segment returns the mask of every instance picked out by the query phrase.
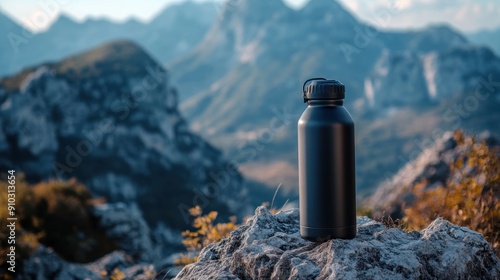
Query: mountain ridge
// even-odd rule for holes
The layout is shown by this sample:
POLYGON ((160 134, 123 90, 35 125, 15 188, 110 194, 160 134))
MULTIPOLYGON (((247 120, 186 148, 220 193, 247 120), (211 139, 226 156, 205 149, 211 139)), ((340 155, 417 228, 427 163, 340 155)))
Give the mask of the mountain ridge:
POLYGON ((1 14, 5 21, 0 20, 0 28, 10 35, 0 45, 0 58, 5 62, 4 66, 0 71, 0 76, 11 75, 27 67, 50 61, 59 60, 113 40, 132 40, 148 50, 161 64, 165 64, 195 47, 200 40, 204 37, 216 15, 215 7, 210 3, 193 3, 189 2, 185 3, 169 5, 147 24, 131 19, 125 22, 116 22, 103 18, 89 18, 80 23, 63 13, 54 21, 53 25, 43 32, 32 34, 16 23, 8 24, 8 16, 1 14), (164 18, 163 14, 175 15, 175 17, 164 18), (196 14, 204 16, 191 16, 191 14, 196 14), (60 39, 64 38, 63 44, 60 39))
POLYGON ((23 172, 30 183, 42 180, 75 177, 89 187, 94 195, 103 197, 112 202, 124 202, 139 209, 150 226, 156 231, 158 226, 177 231, 186 228, 189 207, 199 204, 209 209, 217 209, 222 217, 232 214, 243 214, 248 206, 245 194, 247 190, 240 173, 232 167, 219 151, 189 130, 186 122, 177 109, 177 91, 169 85, 167 72, 136 44, 128 41, 117 41, 62 61, 42 65, 0 82, 0 166, 23 172), (10 89, 3 87, 10 80, 15 80, 10 89), (213 191, 219 191, 215 197, 213 191))
POLYGON ((496 54, 500 54, 500 39, 498 39, 500 36, 500 27, 495 28, 479 30, 476 32, 470 32, 466 34, 470 41, 483 45, 488 46, 493 50, 494 50, 496 54))
MULTIPOLYGON (((249 171, 246 175, 257 181, 273 177, 273 181, 265 181, 269 186, 283 183, 293 189, 297 188, 297 176, 288 176, 296 169, 296 128, 293 120, 297 120, 304 108, 300 98, 301 82, 311 77, 325 76, 345 83, 347 90, 345 103, 358 125, 358 145, 365 143, 358 152, 358 168, 364 178, 357 177, 361 191, 371 188, 381 179, 370 162, 378 152, 367 149, 377 138, 362 132, 376 126, 381 135, 393 135, 387 141, 397 141, 396 149, 405 154, 408 138, 386 125, 379 125, 377 119, 392 118, 404 111, 424 112, 434 125, 441 124, 448 129, 449 125, 441 116, 459 95, 466 96, 472 93, 484 78, 492 75, 493 82, 498 80, 500 65, 496 57, 472 44, 453 28, 441 25, 431 26, 422 30, 408 31, 379 30, 355 18, 339 4, 316 1, 298 10, 266 10, 267 20, 245 22, 245 17, 219 18, 205 39, 194 51, 173 63, 172 81, 182 91, 181 106, 194 129, 235 158, 241 157, 253 143, 259 143, 253 162, 242 163, 242 170, 263 166, 258 170, 249 171), (276 111, 286 111, 289 118, 286 128, 269 134, 269 121, 273 119, 276 111), (270 174, 271 166, 287 166, 286 171, 270 174), (329 5, 327 9, 321 9, 321 14, 307 13, 316 6, 329 5), (232 19, 235 24, 223 24, 232 19)), ((398 163, 380 159, 384 164, 378 168, 394 171, 398 163)), ((487 121, 478 120, 477 129, 492 129, 487 121)), ((247 12, 243 6, 233 6, 233 14, 247 12)), ((416 125, 420 139, 426 130, 416 125)))

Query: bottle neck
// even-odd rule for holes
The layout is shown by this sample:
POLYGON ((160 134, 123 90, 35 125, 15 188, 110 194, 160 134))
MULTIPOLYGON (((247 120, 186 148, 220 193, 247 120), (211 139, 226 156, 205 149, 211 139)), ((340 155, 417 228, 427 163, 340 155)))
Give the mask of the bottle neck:
POLYGON ((337 106, 343 106, 343 100, 308 100, 308 105, 320 105, 337 106))

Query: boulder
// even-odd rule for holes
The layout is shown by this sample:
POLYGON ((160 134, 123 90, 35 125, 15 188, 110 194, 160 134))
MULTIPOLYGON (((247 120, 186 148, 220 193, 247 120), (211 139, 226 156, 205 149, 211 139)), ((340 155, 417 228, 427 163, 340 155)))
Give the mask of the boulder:
POLYGON ((108 278, 114 275, 115 279, 152 279, 157 275, 153 265, 145 263, 136 264, 133 260, 133 258, 121 251, 115 251, 91 263, 86 264, 74 263, 69 262, 63 259, 50 248, 41 245, 34 254, 27 259, 23 261, 21 270, 16 272, 15 279, 35 279, 40 280, 44 279, 65 280, 96 280, 108 278))
POLYGON ((100 278, 90 270, 79 264, 73 264, 66 261, 61 258, 50 248, 40 246, 36 252, 26 260, 23 263, 21 271, 16 271, 15 275, 16 279, 52 279, 56 280, 71 279, 88 279, 97 280, 100 278))
POLYGON ((358 229, 356 238, 349 240, 332 240, 322 243, 312 243, 301 238, 299 232, 299 209, 293 209, 273 215, 264 207, 259 207, 252 218, 228 237, 220 242, 211 244, 201 251, 198 262, 187 266, 179 273, 176 279, 500 279, 500 261, 482 235, 469 229, 457 226, 445 220, 438 218, 422 231, 405 232, 395 228, 387 228, 380 223, 365 217, 357 217, 358 229))
POLYGON ((154 260, 154 248, 149 227, 143 218, 141 213, 136 205, 128 205, 120 202, 116 203, 97 205, 94 209, 94 214, 98 220, 99 227, 105 231, 107 236, 113 239, 119 250, 122 250, 135 259, 142 261, 150 261, 154 260))

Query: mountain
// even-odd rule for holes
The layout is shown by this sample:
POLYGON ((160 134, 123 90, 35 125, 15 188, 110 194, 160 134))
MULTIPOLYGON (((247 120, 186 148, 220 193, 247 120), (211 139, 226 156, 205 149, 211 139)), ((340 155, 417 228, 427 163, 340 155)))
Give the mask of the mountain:
POLYGON ((490 75, 500 78, 500 59, 488 48, 465 45, 463 46, 451 47, 445 50, 421 54, 408 51, 387 51, 380 57, 371 73, 365 82, 365 93, 370 103, 381 108, 391 106, 427 104, 431 101, 441 101, 449 98, 455 94, 474 90, 490 75))
POLYGON ((432 25, 427 28, 422 30, 399 31, 383 30, 380 34, 381 40, 383 40, 385 48, 392 51, 410 51, 420 53, 425 53, 435 51, 443 51, 451 47, 459 47, 468 44, 468 42, 466 38, 456 30, 449 26, 445 25, 432 25))
POLYGON ((19 50, 18 45, 24 43, 27 39, 21 34, 30 34, 19 25, 12 20, 6 15, 0 12, 0 27, 2 31, 5 35, 1 41, 0 39, 0 61, 2 61, 2 69, 0 69, 0 75, 3 73, 7 73, 6 69, 12 69, 16 68, 19 50))
POLYGON ((136 40, 155 56, 161 63, 168 64, 188 52, 199 44, 211 27, 216 17, 216 10, 213 2, 204 2, 200 3, 191 1, 180 2, 169 6, 148 23, 145 28, 136 40))
POLYGON ((500 28, 498 28, 494 29, 480 30, 475 32, 469 33, 466 34, 469 40, 475 43, 488 46, 494 50, 496 54, 500 54, 500 28))
POLYGON ((11 74, 29 66, 46 62, 59 60, 113 40, 124 39, 133 40, 151 53, 155 59, 164 64, 168 63, 192 49, 202 40, 216 16, 216 10, 213 3, 197 3, 189 1, 168 6, 148 23, 142 23, 134 19, 121 23, 112 22, 106 19, 89 19, 79 24, 63 13, 46 32, 34 34, 29 34, 1 13, 0 18, 0 29, 9 31, 7 39, 1 42, 6 46, 0 46, 6 62, 5 66, 0 69, 0 76, 11 74))
POLYGON ((413 31, 380 30, 358 20, 336 1, 312 0, 300 10, 289 9, 279 0, 246 0, 232 6, 224 12, 198 47, 173 64, 172 82, 180 89, 181 108, 192 124, 192 128, 240 163, 242 172, 253 180, 275 186, 281 183, 292 189, 297 188, 296 123, 305 108, 301 98, 301 83, 311 77, 321 76, 341 80, 347 87, 346 106, 354 117, 357 131, 357 181, 360 193, 374 188, 383 178, 383 172, 396 172, 399 167, 398 156, 407 157, 418 141, 431 137, 433 129, 454 130, 458 122, 476 131, 495 128, 495 121, 499 119, 496 81, 500 80, 499 58, 487 48, 475 46, 453 28, 439 25, 413 31), (477 86, 486 91, 487 101, 473 97, 477 86), (454 105, 466 106, 474 112, 461 114, 454 105), (463 99, 471 95, 474 100, 463 99))
POLYGON ((132 208, 137 207, 153 230, 160 228, 182 230, 190 224, 187 209, 197 204, 207 209, 218 210, 222 218, 235 214, 243 216, 248 208, 247 191, 240 173, 222 156, 221 152, 190 131, 186 122, 177 109, 177 92, 169 83, 166 71, 148 54, 136 44, 129 41, 116 41, 54 63, 48 63, 27 69, 20 73, 0 80, 0 166, 3 170, 14 169, 19 173, 24 173, 31 183, 58 177, 63 179, 74 177, 88 186, 96 196, 101 196, 110 202, 124 202, 132 208))

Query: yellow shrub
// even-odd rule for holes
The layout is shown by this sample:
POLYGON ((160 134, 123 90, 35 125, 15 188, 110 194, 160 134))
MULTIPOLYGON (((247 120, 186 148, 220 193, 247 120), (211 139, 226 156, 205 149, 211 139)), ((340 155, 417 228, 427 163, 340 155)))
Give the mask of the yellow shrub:
POLYGON ((109 280, 122 280, 126 279, 126 275, 120 270, 121 269, 115 268, 110 276, 109 280))
POLYGON ((456 131, 454 135, 458 145, 463 151, 450 167, 450 177, 447 181, 446 186, 425 190, 426 182, 418 183, 413 189, 416 198, 413 204, 405 209, 405 216, 404 220, 412 229, 421 229, 427 226, 431 221, 440 216, 454 223, 482 233, 492 245, 496 252, 500 254, 500 201, 498 197, 500 192, 500 160, 497 154, 483 142, 479 143, 472 137, 466 137, 462 131, 456 131))
MULTIPOLYGON (((39 244, 37 236, 33 234, 25 233, 27 234, 22 234, 23 230, 21 224, 24 207, 30 201, 33 196, 29 186, 24 180, 23 174, 16 174, 15 185, 16 189, 15 190, 16 197, 15 206, 15 217, 17 218, 15 230, 16 234, 16 255, 18 260, 27 257, 38 248, 39 244)), ((10 217, 7 206, 8 204, 8 196, 7 189, 9 185, 6 175, 2 175, 0 182, 0 228, 3 230, 0 230, 0 266, 4 266, 6 261, 6 254, 8 253, 10 245, 7 240, 9 232, 7 229, 7 225, 10 217)))
MULTIPOLYGON (((231 217, 230 223, 219 223, 214 225, 214 221, 216 220, 218 213, 214 211, 211 212, 206 215, 202 215, 202 209, 198 206, 189 209, 190 215, 194 217, 193 226, 196 230, 194 231, 187 230, 182 233, 182 236, 185 237, 182 243, 191 254, 196 255, 205 247, 212 243, 217 242, 229 236, 230 232, 238 228, 238 227, 235 223, 235 217, 231 217)), ((175 260, 175 263, 181 265, 186 265, 197 261, 198 257, 184 254, 181 254, 179 259, 175 260)))
MULTIPOLYGON (((75 180, 63 181, 49 181, 30 186, 26 183, 22 174, 16 174, 16 200, 15 215, 17 219, 16 226, 16 253, 20 262, 38 248, 39 244, 43 244, 48 247, 52 247, 57 253, 67 260, 79 262, 87 262, 98 258, 114 249, 113 243, 102 231, 97 228, 97 224, 91 212, 92 206, 96 203, 92 199, 91 194, 87 188, 75 180)), ((0 226, 5 229, 8 215, 6 204, 8 200, 7 191, 0 191, 0 226)), ((8 247, 6 231, 0 231, 0 266, 5 265, 5 253, 8 247)), ((4 176, 0 175, 0 189, 7 190, 8 181, 4 176)))

